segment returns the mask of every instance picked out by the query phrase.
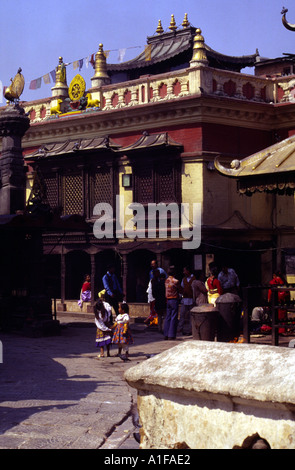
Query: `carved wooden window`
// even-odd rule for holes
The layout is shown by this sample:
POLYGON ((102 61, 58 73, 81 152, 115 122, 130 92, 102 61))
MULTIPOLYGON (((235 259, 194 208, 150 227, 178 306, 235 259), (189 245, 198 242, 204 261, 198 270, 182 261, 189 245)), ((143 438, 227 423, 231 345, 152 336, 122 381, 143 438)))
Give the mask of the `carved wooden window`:
POLYGON ((134 168, 135 181, 134 196, 134 202, 145 204, 153 202, 157 203, 162 202, 166 203, 175 202, 180 202, 181 185, 180 168, 179 163, 176 161, 159 163, 155 161, 155 162, 142 166, 138 166, 134 168))
POLYGON ((92 182, 91 187, 92 199, 92 203, 93 207, 91 209, 98 203, 104 202, 113 205, 113 191, 112 176, 112 172, 110 168, 103 168, 98 171, 91 176, 92 182))
POLYGON ((62 197, 63 215, 79 214, 83 216, 83 182, 81 174, 71 174, 63 176, 62 187, 62 197))
POLYGON ((51 175, 46 175, 44 176, 44 180, 46 191, 46 197, 49 204, 52 209, 53 209, 59 206, 58 197, 58 181, 57 176, 58 175, 55 174, 51 175))
POLYGON ((135 169, 135 202, 142 203, 142 204, 154 202, 154 194, 153 171, 153 167, 148 165, 144 166, 140 166, 135 169))

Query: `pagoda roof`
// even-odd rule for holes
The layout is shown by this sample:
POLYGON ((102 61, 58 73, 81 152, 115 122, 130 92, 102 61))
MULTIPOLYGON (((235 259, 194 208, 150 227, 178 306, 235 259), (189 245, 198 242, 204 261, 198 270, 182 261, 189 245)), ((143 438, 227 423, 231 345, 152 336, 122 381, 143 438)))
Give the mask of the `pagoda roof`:
POLYGON ((172 148, 179 149, 183 148, 183 145, 174 141, 167 132, 156 134, 149 134, 148 132, 144 132, 142 136, 135 142, 126 147, 119 148, 119 153, 127 153, 157 148, 165 149, 172 148))
POLYGON ((47 144, 43 144, 39 149, 25 155, 25 160, 33 160, 43 158, 55 157, 55 156, 71 154, 79 152, 86 152, 96 150, 104 150, 108 149, 113 150, 117 150, 120 146, 116 144, 110 139, 107 137, 95 137, 97 138, 82 139, 68 140, 61 142, 56 142, 47 144))
MULTIPOLYGON (((145 48, 137 57, 119 64, 107 64, 107 68, 108 72, 112 72, 125 71, 133 69, 146 68, 157 63, 167 61, 183 53, 189 53, 192 58, 193 50, 193 43, 197 28, 191 26, 182 29, 155 35, 147 38, 147 42, 148 52, 145 48), (147 60, 147 54, 149 54, 149 60, 147 60)), ((259 55, 257 51, 253 54, 240 56, 231 56, 223 54, 212 49, 205 44, 209 66, 231 70, 239 70, 244 67, 250 67, 255 65, 256 59, 259 55)))
POLYGON ((218 156, 215 160, 215 167, 222 175, 238 179, 238 189, 240 193, 252 195, 255 192, 275 192, 287 194, 293 194, 295 187, 295 135, 284 140, 266 148, 241 160, 236 159, 231 162, 230 167, 226 167, 221 164, 218 156))
MULTIPOLYGON (((182 53, 190 53, 190 59, 193 53, 193 42, 197 28, 191 26, 179 30, 167 32, 153 36, 147 37, 147 47, 137 57, 119 64, 107 64, 107 68, 108 72, 126 71, 133 69, 146 68, 152 65, 170 60, 182 53), (149 54, 149 60, 147 60, 147 54, 149 54)), ((240 70, 241 68, 255 65, 256 59, 259 55, 257 51, 253 54, 240 56, 231 56, 223 54, 214 50, 205 44, 209 66, 231 70, 240 70)))

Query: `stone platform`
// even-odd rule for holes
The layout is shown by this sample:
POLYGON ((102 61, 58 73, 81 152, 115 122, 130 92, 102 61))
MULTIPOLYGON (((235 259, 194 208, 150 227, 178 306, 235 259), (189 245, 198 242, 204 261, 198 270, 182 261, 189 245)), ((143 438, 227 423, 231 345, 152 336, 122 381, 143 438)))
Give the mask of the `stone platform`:
POLYGON ((200 341, 190 341, 178 345, 147 361, 126 371, 125 378, 128 384, 137 390, 138 411, 142 425, 141 434, 141 449, 222 449, 245 448, 245 444, 253 439, 260 440, 267 448, 278 449, 295 449, 295 349, 264 345, 214 342, 200 341))

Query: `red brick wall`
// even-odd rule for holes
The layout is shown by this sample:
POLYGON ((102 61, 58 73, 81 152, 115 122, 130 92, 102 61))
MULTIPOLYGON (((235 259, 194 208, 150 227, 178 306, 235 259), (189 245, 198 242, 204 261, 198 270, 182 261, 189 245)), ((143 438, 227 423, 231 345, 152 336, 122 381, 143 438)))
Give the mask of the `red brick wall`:
POLYGON ((205 123, 203 126, 203 150, 206 151, 233 154, 237 156, 246 156, 263 149, 273 144, 271 132, 253 129, 205 123))

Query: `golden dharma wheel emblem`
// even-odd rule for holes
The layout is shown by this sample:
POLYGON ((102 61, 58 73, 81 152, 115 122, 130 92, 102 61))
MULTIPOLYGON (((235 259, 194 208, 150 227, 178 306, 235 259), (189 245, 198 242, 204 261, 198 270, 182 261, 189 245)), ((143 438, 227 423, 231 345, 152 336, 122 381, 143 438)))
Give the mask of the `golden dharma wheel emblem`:
POLYGON ((76 101, 81 99, 84 95, 86 86, 85 81, 81 75, 77 74, 72 80, 69 86, 68 93, 69 91, 69 96, 72 101, 76 101))

